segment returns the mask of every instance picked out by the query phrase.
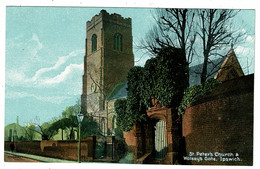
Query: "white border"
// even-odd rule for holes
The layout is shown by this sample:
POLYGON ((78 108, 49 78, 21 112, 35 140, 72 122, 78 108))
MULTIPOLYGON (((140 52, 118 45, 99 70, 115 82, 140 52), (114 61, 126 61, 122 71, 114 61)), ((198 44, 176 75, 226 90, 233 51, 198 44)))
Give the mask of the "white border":
MULTIPOLYGON (((0 33, 0 110, 1 114, 0 119, 1 132, 2 136, 0 140, 0 161, 1 163, 0 168, 35 168, 39 169, 46 168, 61 168, 65 169, 78 168, 95 168, 102 167, 107 169, 112 168, 120 168, 125 167, 130 168, 134 167, 141 168, 153 168, 158 167, 163 168, 178 167, 176 168, 182 167, 186 168, 191 166, 177 166, 159 165, 161 166, 153 165, 142 165, 106 164, 99 164, 95 163, 85 164, 69 164, 47 163, 42 164, 30 163, 3 163, 3 159, 4 131, 4 89, 5 81, 4 77, 5 65, 5 17, 6 6, 50 6, 83 7, 136 7, 163 8, 167 7, 180 8, 221 8, 244 9, 256 9, 256 17, 255 25, 256 23, 255 31, 259 28, 257 20, 259 18, 258 13, 259 0, 182 0, 178 1, 174 0, 94 0, 96 1, 90 0, 0 0, 0 26, 1 24, 0 33)), ((259 53, 257 48, 255 48, 255 99, 254 122, 254 164, 253 168, 260 166, 259 164, 260 158, 258 130, 259 128, 259 118, 258 111, 259 113, 259 108, 257 104, 259 100, 259 67, 258 69, 259 58, 258 60, 259 53)), ((208 168, 209 166, 192 166, 194 168, 208 168)), ((255 39, 255 47, 260 47, 256 37, 255 39)), ((220 166, 210 166, 212 168, 217 168, 220 166)), ((229 166, 223 166, 224 169, 229 166)), ((245 168, 250 168, 248 167, 242 167, 245 168)))

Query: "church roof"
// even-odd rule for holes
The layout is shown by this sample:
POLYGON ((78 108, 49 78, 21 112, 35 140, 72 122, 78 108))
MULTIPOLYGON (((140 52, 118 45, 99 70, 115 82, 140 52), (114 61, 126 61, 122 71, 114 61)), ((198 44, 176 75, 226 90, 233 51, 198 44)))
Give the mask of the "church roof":
MULTIPOLYGON (((199 64, 194 66, 193 66, 189 68, 189 86, 192 86, 199 85, 201 82, 200 76, 202 71, 203 65, 204 64, 199 64)), ((217 58, 219 59, 212 60, 212 61, 208 63, 208 65, 207 69, 208 75, 207 79, 215 78, 214 77, 220 68, 225 58, 217 58)))
POLYGON ((128 94, 127 96, 128 91, 127 93, 127 87, 128 87, 127 83, 121 83, 115 86, 115 87, 109 96, 107 100, 111 100, 123 98, 127 98, 128 94))

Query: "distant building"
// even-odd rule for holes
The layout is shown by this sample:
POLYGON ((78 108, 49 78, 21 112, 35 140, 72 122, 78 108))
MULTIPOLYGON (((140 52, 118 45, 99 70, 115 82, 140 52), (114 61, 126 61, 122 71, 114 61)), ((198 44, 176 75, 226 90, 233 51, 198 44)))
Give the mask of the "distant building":
POLYGON ((4 140, 7 141, 18 141, 19 138, 24 137, 26 136, 26 132, 24 128, 18 124, 16 123, 12 123, 10 124, 6 126, 5 125, 5 129, 4 140))

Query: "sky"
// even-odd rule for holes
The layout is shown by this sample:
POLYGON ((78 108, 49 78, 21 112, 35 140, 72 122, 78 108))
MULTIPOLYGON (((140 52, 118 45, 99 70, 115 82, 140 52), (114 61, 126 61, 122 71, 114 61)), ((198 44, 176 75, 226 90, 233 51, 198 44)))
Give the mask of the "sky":
MULTIPOLYGON (((41 123, 49 121, 57 117, 61 116, 62 111, 68 106, 74 105, 79 98, 82 92, 83 58, 84 58, 86 30, 86 22, 103 9, 110 13, 117 13, 123 16, 132 18, 132 28, 134 49, 135 65, 143 65, 149 56, 141 51, 138 51, 135 47, 145 35, 153 25, 154 21, 152 15, 154 9, 148 8, 104 8, 64 7, 6 7, 5 74, 5 125, 16 122, 17 115, 19 118, 19 124, 24 125, 28 122, 32 122, 37 116, 41 123)), ((240 31, 248 33, 245 42, 246 43, 236 46, 235 51, 245 73, 249 74, 254 72, 254 50, 255 34, 254 25, 255 19, 254 14, 255 10, 242 10, 238 15, 235 24, 243 26, 240 31), (250 68, 246 67, 250 64, 250 68)))

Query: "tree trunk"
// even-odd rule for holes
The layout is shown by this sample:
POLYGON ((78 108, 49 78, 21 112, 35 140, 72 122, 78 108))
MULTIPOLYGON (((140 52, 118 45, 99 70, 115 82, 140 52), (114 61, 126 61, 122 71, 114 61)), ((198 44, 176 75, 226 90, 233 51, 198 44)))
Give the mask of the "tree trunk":
POLYGON ((63 130, 62 128, 61 137, 63 141, 63 130))
POLYGON ((73 134, 73 128, 72 126, 70 133, 70 140, 72 140, 73 134))
POLYGON ((201 76, 201 84, 204 84, 206 82, 207 74, 207 70, 208 64, 207 66, 208 62, 208 54, 205 53, 204 56, 203 68, 201 74, 200 78, 201 76))

